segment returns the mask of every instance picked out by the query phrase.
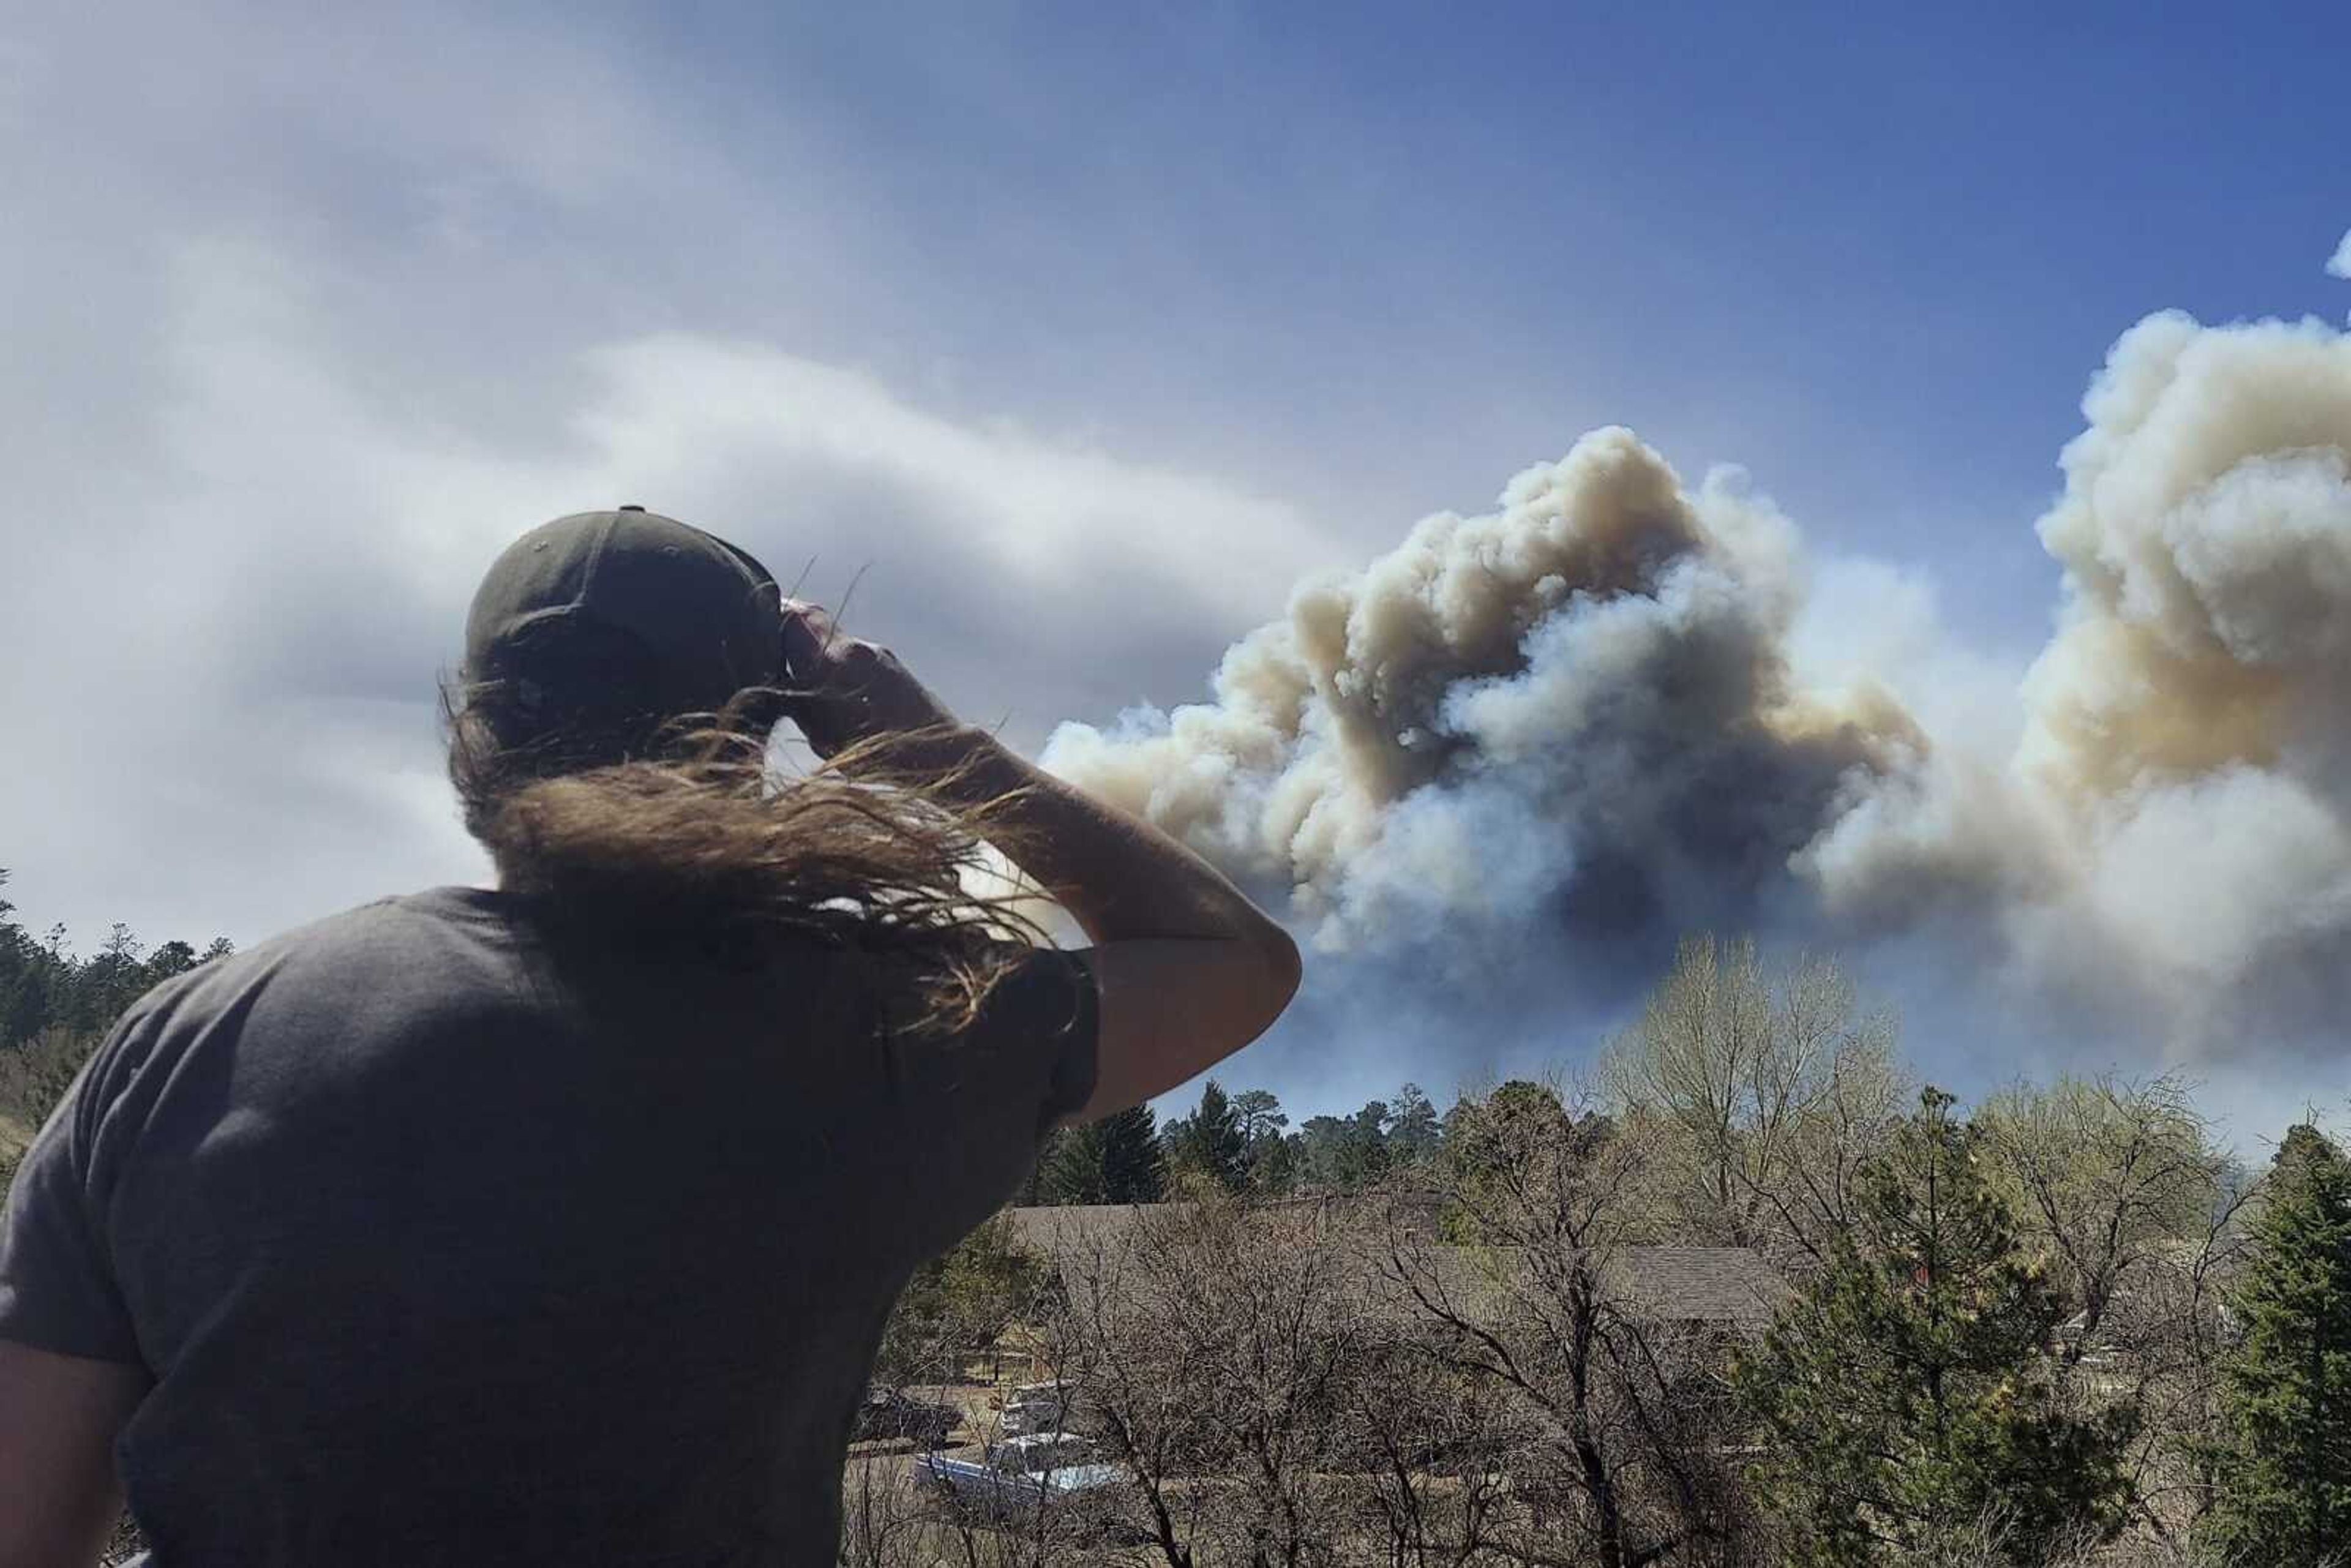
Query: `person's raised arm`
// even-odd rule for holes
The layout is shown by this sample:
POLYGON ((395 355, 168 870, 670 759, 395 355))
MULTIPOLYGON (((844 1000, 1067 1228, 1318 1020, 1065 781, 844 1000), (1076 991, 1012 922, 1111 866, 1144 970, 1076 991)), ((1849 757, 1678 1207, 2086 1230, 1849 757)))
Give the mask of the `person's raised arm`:
POLYGON ((1301 979, 1300 956, 1290 936, 1212 866, 1158 830, 1039 770, 983 731, 961 726, 885 648, 841 635, 811 606, 787 610, 787 667, 799 696, 789 712, 820 756, 878 736, 919 735, 920 765, 957 804, 992 803, 1015 863, 1071 914, 1094 946, 1088 956, 1100 990, 1098 1082, 1079 1120, 1092 1120, 1140 1103, 1181 1083, 1259 1037, 1286 1008, 1301 979))

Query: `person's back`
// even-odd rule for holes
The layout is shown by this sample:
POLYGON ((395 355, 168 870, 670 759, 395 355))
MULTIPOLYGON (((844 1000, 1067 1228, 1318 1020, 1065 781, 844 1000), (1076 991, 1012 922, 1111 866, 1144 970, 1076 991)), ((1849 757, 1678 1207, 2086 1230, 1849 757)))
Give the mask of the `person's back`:
POLYGON ((741 956, 613 947, 552 953, 516 899, 447 888, 365 907, 193 974, 139 1005, 92 1071, 107 1112, 89 1151, 92 1198, 106 1204, 133 1343, 91 1339, 86 1353, 142 1354, 158 1381, 121 1442, 129 1499, 164 1562, 538 1562, 566 1545, 597 1561, 777 1562, 787 1543, 830 1537, 841 1444, 889 1306, 912 1269, 983 1218, 1020 1179, 1041 1121, 1073 1110, 1089 1087, 1054 1041, 1091 1042, 1090 1020, 1045 1016, 1083 994, 1040 970, 971 1035, 900 1049, 879 1040, 839 956, 808 947, 741 956))
MULTIPOLYGON (((372 1563, 763 1564, 830 1561, 847 1435, 892 1301, 908 1277, 1010 1196, 1052 1124, 1118 1110, 1180 1080, 1260 1030, 1296 984, 1294 948, 1204 865, 959 728, 883 653, 801 633, 802 727, 825 752, 898 733, 927 737, 897 770, 779 784, 756 762, 662 759, 632 707, 624 743, 580 727, 471 755, 462 716, 453 773, 505 890, 445 888, 369 904, 170 981, 126 1013, 24 1162, 0 1236, 0 1568, 87 1559, 108 1505, 107 1443, 161 1568, 372 1563), (972 847, 961 801, 1097 938, 1082 955, 1019 940, 1019 913, 964 891, 972 847)), ((614 580, 614 528, 646 530, 657 575, 684 549, 760 589, 748 624, 786 617, 755 563, 675 524, 604 514, 544 529, 614 580)), ((642 579, 619 579, 601 598, 642 615, 642 579)), ((537 646, 531 702, 569 673, 537 646)), ((546 578, 531 536, 507 556, 546 578)))

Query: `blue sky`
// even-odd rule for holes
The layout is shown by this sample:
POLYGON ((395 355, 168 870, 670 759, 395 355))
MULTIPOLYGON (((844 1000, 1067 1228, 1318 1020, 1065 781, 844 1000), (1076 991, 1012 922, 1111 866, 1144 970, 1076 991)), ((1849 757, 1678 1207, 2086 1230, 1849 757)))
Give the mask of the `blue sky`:
MULTIPOLYGON (((1743 464, 1823 555, 1900 568, 1998 678, 2013 676, 2047 636, 2059 573, 2033 535, 2085 386, 2116 335, 2149 310, 2342 318, 2351 289, 2319 271, 2351 217, 2341 91, 2351 16, 2342 6, 2114 7, 1057 5, 284 7, 213 4, 109 10, 37 5, 0 20, 0 196, 19 240, 1 257, 0 457, 13 477, 0 606, 16 645, 0 706, 38 767, 0 782, 0 858, 26 915, 92 946, 112 918, 153 935, 258 936, 392 888, 479 874, 438 781, 430 689, 479 569, 512 533, 559 510, 638 499, 728 531, 826 591, 864 564, 864 631, 896 643, 956 701, 1033 747, 1053 721, 1196 698, 1224 645, 1276 611, 1298 571, 1361 562, 1436 508, 1485 509, 1508 476, 1605 423, 1630 423, 1689 476, 1743 464)), ((1309 1094, 1343 1101, 1356 1084, 1300 1078, 1309 1094)), ((1383 1061, 1360 1087, 1382 1091, 1411 1062, 1383 1061)))
POLYGON ((1138 26, 1129 7, 1004 7, 862 9, 819 26, 758 16, 641 35, 672 91, 709 103, 752 160, 777 142, 838 150, 834 191, 867 208, 891 336, 971 361, 987 399, 1011 386, 1047 422, 1098 428, 1108 442, 1173 451, 1390 520, 1482 499, 1499 476, 1598 423, 1630 423, 1685 465, 1741 461, 1820 538, 1879 553, 1966 565, 1946 586, 1957 613, 2009 634, 2040 636, 2053 573, 2022 520, 2044 500, 2086 376, 2121 325, 2167 305, 2210 318, 2340 310, 2339 289, 2310 265, 2346 223, 2346 183, 2330 156, 2351 19, 2328 5, 2243 12, 2116 6, 2066 21, 2043 7, 1360 7, 1343 24, 1311 6, 1196 7, 1138 26))

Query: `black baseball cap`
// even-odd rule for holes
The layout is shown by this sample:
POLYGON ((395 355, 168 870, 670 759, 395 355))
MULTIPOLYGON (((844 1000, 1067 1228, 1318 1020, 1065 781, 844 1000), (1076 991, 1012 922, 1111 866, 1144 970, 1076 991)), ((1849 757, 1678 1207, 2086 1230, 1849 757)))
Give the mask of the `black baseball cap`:
POLYGON ((472 601, 466 627, 465 674, 467 681, 519 681, 563 694, 556 706, 576 712, 598 708, 615 645, 626 650, 629 680, 611 683, 612 700, 657 708, 664 716, 717 711, 744 688, 772 686, 781 678, 782 594, 772 574, 747 551, 700 529, 632 504, 611 510, 566 515, 524 534, 494 561, 472 601))

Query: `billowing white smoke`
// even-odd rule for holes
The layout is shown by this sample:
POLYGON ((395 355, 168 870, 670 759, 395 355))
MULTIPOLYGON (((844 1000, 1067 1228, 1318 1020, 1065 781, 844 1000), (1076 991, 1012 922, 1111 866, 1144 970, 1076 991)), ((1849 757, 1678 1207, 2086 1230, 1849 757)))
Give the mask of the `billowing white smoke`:
POLYGON ((1362 572, 1306 582, 1294 592, 1287 618, 1243 639, 1223 660, 1210 705, 1128 716, 1112 733, 1064 725, 1047 747, 1046 765, 1164 826, 1249 880, 1284 880, 1324 947, 1422 942, 1448 933, 1470 940, 1543 914, 1601 935, 1746 916, 1846 793, 1917 744, 1909 725, 1882 695, 1793 690, 1784 644, 1802 600, 1797 538, 1785 520, 1725 475, 1688 492, 1659 455, 1621 428, 1587 434, 1562 461, 1520 474, 1489 516, 1433 516, 1362 572))
POLYGON ((1971 882, 1994 889, 2017 967, 2082 994, 2143 1000, 2187 1040, 2275 988, 2351 994, 2351 338, 2314 320, 2207 328, 2173 312, 2145 319, 2118 340, 2083 404, 2089 426, 2064 449, 2065 493, 2038 527, 2066 575, 2061 626, 2025 681, 2026 730, 2017 753, 1996 777, 1968 779, 1958 758, 1882 792, 1829 830, 1803 860, 1833 903, 1887 909, 1936 886, 1971 882))
POLYGON ((1789 523, 1725 475, 1690 489, 1628 431, 1603 429, 1510 483, 1494 514, 1430 517, 1363 571, 1301 584, 1286 615, 1228 652, 1207 705, 1127 715, 1110 731, 1064 725, 1046 750, 1048 767, 1155 821, 1248 881, 1282 883, 1322 946, 1468 947, 1506 928, 1655 939, 1686 928, 1767 920, 1828 940, 1886 933, 1930 915, 1986 923, 2013 972, 2066 994, 2165 1019, 2180 1045, 2279 997, 2295 1011, 2351 1004, 2351 338, 2315 321, 2209 327, 2162 313, 2125 333, 2083 404, 2089 426, 2063 453, 2067 488, 2039 530, 2066 574, 2061 626, 2024 683, 2022 741, 2010 756, 1933 744, 1883 689, 1803 690, 1791 674, 1790 634, 1803 609, 1802 546, 1789 523))

